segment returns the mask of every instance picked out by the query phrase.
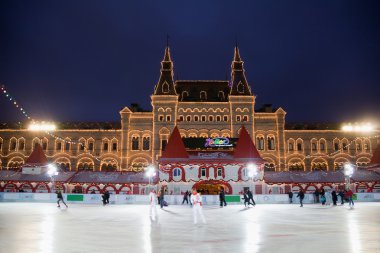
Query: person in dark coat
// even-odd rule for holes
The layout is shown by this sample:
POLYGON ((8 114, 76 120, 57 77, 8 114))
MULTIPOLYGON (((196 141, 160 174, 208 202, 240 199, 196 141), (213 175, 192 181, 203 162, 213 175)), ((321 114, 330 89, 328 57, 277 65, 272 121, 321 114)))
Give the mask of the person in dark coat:
POLYGON ((219 195, 220 203, 220 207, 226 206, 227 204, 225 200, 225 194, 223 186, 220 190, 219 195))
POLYGON ((183 196, 183 200, 182 204, 184 204, 185 200, 187 204, 189 203, 188 198, 188 191, 186 191, 183 196))
POLYGON ((338 194, 340 196, 341 200, 341 205, 344 205, 344 200, 345 192, 341 189, 338 194))
POLYGON ((333 205, 336 206, 337 205, 337 201, 338 199, 337 194, 335 190, 336 189, 334 189, 331 194, 332 196, 333 205))
POLYGON ((314 198, 315 202, 314 200, 315 203, 319 203, 319 196, 320 194, 317 188, 314 193, 314 196, 315 200, 314 198))
POLYGON ((249 197, 247 191, 245 191, 243 195, 243 198, 241 199, 244 199, 244 203, 245 207, 247 207, 247 203, 249 208, 250 200, 249 202, 249 197))
POLYGON ((292 200, 293 196, 293 192, 291 191, 288 192, 289 199, 289 203, 291 204, 294 202, 292 200))
POLYGON ((110 194, 108 190, 107 190, 103 193, 102 197, 103 203, 104 206, 108 204, 109 204, 109 202, 110 194))
POLYGON ((191 193, 192 195, 191 191, 188 191, 188 199, 190 200, 189 203, 192 207, 191 197, 191 193))
POLYGON ((300 199, 300 207, 303 207, 304 191, 303 193, 302 189, 300 189, 297 195, 297 197, 301 198, 300 199))
POLYGON ((61 208, 60 207, 60 201, 62 201, 62 202, 66 207, 67 208, 68 206, 64 201, 62 193, 60 189, 57 189, 56 193, 57 195, 57 200, 58 198, 57 203, 57 207, 61 208))
POLYGON ((252 205, 255 206, 256 205, 254 199, 253 200, 253 195, 251 191, 248 189, 247 192, 249 199, 250 202, 252 199, 252 205))
POLYGON ((163 186, 161 189, 160 200, 160 204, 161 210, 163 208, 164 204, 164 197, 165 193, 164 195, 165 191, 165 189, 163 186))

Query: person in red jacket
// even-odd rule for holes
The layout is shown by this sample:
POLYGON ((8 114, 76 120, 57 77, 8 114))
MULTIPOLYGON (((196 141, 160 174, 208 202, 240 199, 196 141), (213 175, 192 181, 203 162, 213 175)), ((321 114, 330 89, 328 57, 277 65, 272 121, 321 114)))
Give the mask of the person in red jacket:
POLYGON ((353 197, 353 193, 351 189, 350 189, 346 192, 346 196, 345 196, 349 201, 349 206, 352 207, 354 206, 354 203, 352 197, 353 197))

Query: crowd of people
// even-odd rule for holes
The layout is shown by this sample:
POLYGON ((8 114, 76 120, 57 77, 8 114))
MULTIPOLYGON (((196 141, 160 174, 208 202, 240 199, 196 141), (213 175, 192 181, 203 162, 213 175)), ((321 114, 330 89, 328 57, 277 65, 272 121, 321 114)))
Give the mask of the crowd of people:
MULTIPOLYGON (((341 189, 337 192, 334 188, 329 192, 325 193, 327 192, 322 188, 321 190, 316 189, 313 194, 314 199, 314 203, 320 203, 324 206, 326 205, 328 197, 330 199, 331 199, 332 204, 336 207, 338 201, 338 197, 339 195, 341 201, 341 205, 344 205, 345 202, 348 202, 351 209, 354 205, 353 196, 354 195, 352 190, 351 189, 347 190, 341 189)), ((300 207, 303 207, 303 202, 305 195, 304 191, 300 189, 296 197, 299 198, 300 202, 300 207)), ((289 190, 288 195, 290 204, 293 203, 293 192, 289 190)))

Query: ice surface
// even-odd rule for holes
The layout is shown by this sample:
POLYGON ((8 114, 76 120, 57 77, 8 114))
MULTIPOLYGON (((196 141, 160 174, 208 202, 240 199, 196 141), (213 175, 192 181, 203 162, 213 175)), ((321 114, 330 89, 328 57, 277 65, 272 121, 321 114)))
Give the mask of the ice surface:
POLYGON ((247 209, 242 206, 229 206, 222 208, 215 206, 207 206, 202 209, 207 220, 207 225, 193 225, 192 212, 190 206, 170 206, 162 210, 158 210, 159 218, 158 222, 152 222, 149 217, 149 205, 114 205, 110 206, 71 204, 68 209, 63 208, 59 209, 52 203, 0 203, 0 252, 8 253, 105 252, 144 252, 232 252, 236 253, 275 252, 309 253, 320 252, 358 253, 363 252, 375 253, 380 252, 380 203, 357 203, 351 211, 347 206, 325 207, 318 205, 305 205, 302 209, 297 205, 260 205, 247 209))

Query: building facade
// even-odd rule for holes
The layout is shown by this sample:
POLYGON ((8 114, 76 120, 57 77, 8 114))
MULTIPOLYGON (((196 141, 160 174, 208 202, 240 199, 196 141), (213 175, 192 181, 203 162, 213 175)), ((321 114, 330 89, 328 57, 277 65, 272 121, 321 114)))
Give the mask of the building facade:
POLYGON ((255 97, 246 78, 242 59, 236 46, 231 67, 231 77, 230 81, 208 80, 174 80, 174 70, 169 48, 167 46, 161 65, 161 73, 151 98, 152 112, 138 112, 126 107, 120 111, 121 126, 111 129, 59 129, 52 132, 32 132, 25 129, 0 129, 0 164, 3 170, 19 168, 31 153, 36 143, 40 143, 50 162, 57 163, 62 169, 71 170, 115 171, 141 171, 151 164, 156 164, 162 153, 175 126, 177 126, 181 136, 186 138, 197 137, 223 137, 238 138, 240 129, 244 125, 265 162, 264 171, 303 171, 320 170, 333 171, 338 169, 347 162, 361 166, 368 164, 378 141, 374 136, 379 136, 379 130, 367 134, 349 133, 339 130, 292 130, 285 127, 286 112, 281 108, 274 110, 268 107, 264 110, 255 111, 255 97))

